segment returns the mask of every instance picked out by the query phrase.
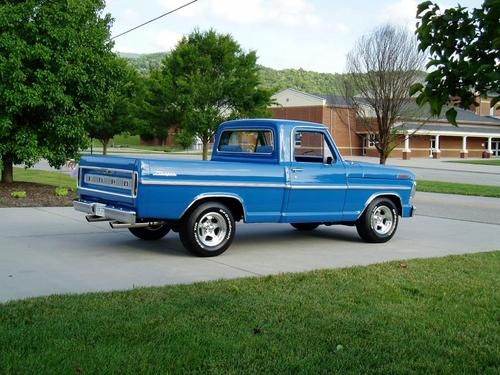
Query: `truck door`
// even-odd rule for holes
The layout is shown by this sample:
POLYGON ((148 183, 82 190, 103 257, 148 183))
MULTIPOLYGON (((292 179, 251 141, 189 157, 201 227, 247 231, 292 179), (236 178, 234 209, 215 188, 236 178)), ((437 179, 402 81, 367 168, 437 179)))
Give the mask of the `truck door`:
POLYGON ((341 221, 346 191, 346 172, 344 164, 335 150, 332 146, 330 139, 325 131, 314 129, 309 130, 297 128, 292 135, 293 142, 291 163, 287 174, 289 187, 288 201, 284 215, 284 222, 308 222, 341 221))

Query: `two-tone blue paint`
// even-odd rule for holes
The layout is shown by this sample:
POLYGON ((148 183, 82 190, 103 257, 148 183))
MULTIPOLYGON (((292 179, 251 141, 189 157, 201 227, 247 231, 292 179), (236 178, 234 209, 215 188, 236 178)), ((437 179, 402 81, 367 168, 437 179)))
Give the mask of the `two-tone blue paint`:
POLYGON ((244 221, 249 223, 270 222, 321 222, 328 223, 356 221, 370 202, 379 195, 391 196, 400 208, 402 217, 411 216, 412 210, 410 199, 413 192, 415 176, 412 172, 401 169, 364 163, 344 161, 326 128, 319 124, 280 120, 238 120, 222 124, 216 137, 211 161, 197 161, 146 159, 115 157, 83 156, 80 165, 79 190, 82 201, 104 203, 112 207, 135 211, 138 219, 178 221, 188 209, 199 200, 225 198, 233 199, 243 206, 244 221), (274 143, 273 152, 266 154, 219 151, 217 146, 223 131, 230 129, 272 130, 274 143), (335 159, 332 164, 296 162, 293 155, 295 131, 313 130, 323 132, 335 159), (129 176, 136 185, 128 195, 122 189, 100 186, 84 181, 87 173, 121 177, 129 176))

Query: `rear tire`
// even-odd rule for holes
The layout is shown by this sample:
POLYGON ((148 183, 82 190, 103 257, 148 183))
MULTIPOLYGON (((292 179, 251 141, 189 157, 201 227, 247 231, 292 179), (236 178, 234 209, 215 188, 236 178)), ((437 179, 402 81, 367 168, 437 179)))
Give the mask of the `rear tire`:
POLYGON ((179 232, 180 239, 185 248, 198 256, 205 257, 210 257, 222 254, 231 244, 234 238, 235 230, 235 224, 233 216, 231 212, 225 205, 215 202, 207 202, 196 208, 184 221, 181 225, 179 232))
POLYGON ((372 243, 383 243, 389 241, 394 235, 398 226, 399 218, 397 209, 394 203, 389 198, 377 198, 370 203, 356 224, 357 231, 361 238, 367 242, 372 243))
POLYGON ((171 227, 166 224, 160 224, 160 225, 142 228, 129 228, 129 231, 135 236, 143 240, 151 241, 154 240, 158 240, 162 238, 169 233, 171 227))
POLYGON ((316 229, 319 225, 320 224, 314 223, 291 223, 291 226, 300 231, 310 231, 316 229))

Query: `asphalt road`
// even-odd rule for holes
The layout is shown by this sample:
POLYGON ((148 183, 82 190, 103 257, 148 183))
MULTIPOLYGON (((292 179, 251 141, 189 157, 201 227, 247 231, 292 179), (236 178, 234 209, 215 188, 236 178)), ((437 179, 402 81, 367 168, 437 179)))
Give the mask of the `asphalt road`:
POLYGON ((173 232, 158 242, 144 242, 135 238, 125 230, 113 230, 105 223, 87 223, 83 216, 69 208, 0 208, 0 302, 22 298, 60 293, 76 293, 127 289, 138 287, 273 274, 369 264, 392 260, 440 256, 500 249, 500 199, 419 193, 416 197, 417 217, 401 220, 397 235, 387 244, 368 244, 361 242, 354 228, 341 226, 321 227, 310 233, 297 232, 285 224, 268 224, 238 225, 235 242, 227 252, 216 258, 197 258, 186 252, 173 232))

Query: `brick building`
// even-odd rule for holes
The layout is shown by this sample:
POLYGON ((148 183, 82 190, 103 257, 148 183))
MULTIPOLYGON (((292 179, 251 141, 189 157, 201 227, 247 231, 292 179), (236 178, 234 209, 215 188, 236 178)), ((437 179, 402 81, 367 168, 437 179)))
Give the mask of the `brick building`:
MULTIPOLYGON (((483 100, 475 112, 461 109, 457 109, 458 114, 457 119, 458 127, 449 124, 445 117, 433 118, 422 125, 418 119, 410 119, 404 123, 396 124, 397 131, 401 136, 399 144, 391 153, 391 157, 464 157, 481 157, 485 151, 487 156, 500 157, 500 109, 489 109, 489 104, 483 100)), ((344 156, 360 155, 377 156, 377 151, 365 128, 361 125, 354 114, 342 97, 311 94, 288 88, 276 93, 273 98, 277 104, 270 109, 273 118, 291 119, 316 122, 324 124, 329 130, 344 156)))

